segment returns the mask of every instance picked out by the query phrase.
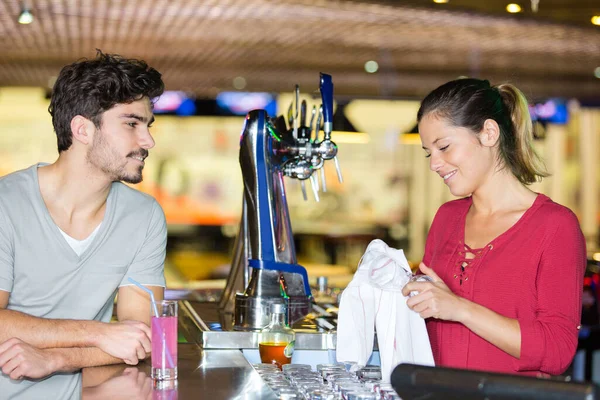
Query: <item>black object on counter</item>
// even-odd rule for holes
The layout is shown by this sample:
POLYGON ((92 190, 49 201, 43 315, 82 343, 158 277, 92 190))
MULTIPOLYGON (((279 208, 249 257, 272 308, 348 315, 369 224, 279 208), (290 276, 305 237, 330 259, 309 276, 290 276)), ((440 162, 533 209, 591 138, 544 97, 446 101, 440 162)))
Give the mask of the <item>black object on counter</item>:
POLYGON ((537 400, 593 400, 600 399, 599 391, 600 387, 593 383, 578 383, 539 378, 438 367, 428 367, 410 364, 400 364, 393 371, 391 377, 391 383, 398 394, 403 400, 425 399, 430 400, 442 399, 447 400, 537 400))

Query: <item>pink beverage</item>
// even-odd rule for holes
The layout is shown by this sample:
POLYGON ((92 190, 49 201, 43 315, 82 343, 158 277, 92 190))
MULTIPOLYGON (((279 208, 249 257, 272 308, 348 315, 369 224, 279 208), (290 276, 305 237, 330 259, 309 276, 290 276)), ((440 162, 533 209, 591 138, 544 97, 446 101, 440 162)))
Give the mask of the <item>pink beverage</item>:
POLYGON ((164 316, 158 317, 152 316, 151 320, 152 338, 152 351, 151 355, 152 367, 151 376, 157 380, 168 380, 177 379, 177 316, 164 316))
POLYGON ((178 400, 178 393, 177 389, 172 389, 162 390, 154 389, 152 393, 152 400, 178 400))
POLYGON ((166 380, 162 381, 154 381, 153 389, 152 394, 152 400, 178 400, 178 395, 177 380, 171 380, 169 381, 166 380))
POLYGON ((178 400, 179 395, 177 393, 177 389, 172 390, 174 389, 162 390, 154 389, 152 392, 152 400, 178 400))

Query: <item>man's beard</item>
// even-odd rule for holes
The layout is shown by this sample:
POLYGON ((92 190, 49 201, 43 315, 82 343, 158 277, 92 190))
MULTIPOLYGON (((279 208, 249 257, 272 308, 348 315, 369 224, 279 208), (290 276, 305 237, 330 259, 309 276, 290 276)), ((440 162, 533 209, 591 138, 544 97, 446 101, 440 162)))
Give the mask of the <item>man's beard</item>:
POLYGON ((145 158, 148 156, 148 151, 144 149, 140 149, 136 151, 129 153, 123 161, 119 161, 118 153, 110 146, 104 138, 101 131, 97 131, 92 146, 87 154, 87 161, 92 165, 107 175, 111 181, 121 181, 132 184, 142 183, 143 177, 142 173, 144 165, 140 165, 137 169, 137 172, 132 174, 127 171, 128 158, 137 156, 145 158))

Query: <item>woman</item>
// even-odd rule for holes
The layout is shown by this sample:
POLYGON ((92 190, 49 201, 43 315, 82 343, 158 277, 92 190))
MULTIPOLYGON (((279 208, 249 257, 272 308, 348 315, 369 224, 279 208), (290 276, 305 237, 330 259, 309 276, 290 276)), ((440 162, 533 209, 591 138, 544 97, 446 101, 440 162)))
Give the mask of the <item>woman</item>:
POLYGON ((430 168, 442 178, 452 194, 464 198, 443 204, 435 216, 427 239, 421 271, 434 281, 408 283, 402 293, 420 292, 406 301, 408 306, 425 318, 436 365, 441 366, 530 375, 561 374, 568 368, 576 351, 580 319, 583 276, 586 264, 585 242, 576 217, 570 210, 531 190, 526 186, 547 175, 532 147, 532 126, 526 99, 517 88, 509 84, 491 86, 486 80, 460 79, 441 85, 423 100, 417 117, 422 146, 430 160, 430 168))

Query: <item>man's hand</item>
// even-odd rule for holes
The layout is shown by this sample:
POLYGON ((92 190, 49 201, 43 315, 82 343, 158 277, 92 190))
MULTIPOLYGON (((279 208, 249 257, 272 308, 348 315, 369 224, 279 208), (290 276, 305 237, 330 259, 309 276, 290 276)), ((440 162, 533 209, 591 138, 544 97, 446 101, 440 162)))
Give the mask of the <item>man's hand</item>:
POLYGON ((149 327, 142 322, 136 321, 122 321, 124 322, 102 324, 102 327, 96 340, 96 346, 105 352, 112 356, 123 360, 126 364, 133 365, 137 365, 139 361, 145 359, 147 355, 151 350, 151 331, 149 327))
POLYGON ((14 380, 26 378, 33 379, 38 379, 43 378, 57 371, 58 367, 58 361, 55 355, 56 353, 51 349, 45 350, 37 348, 22 341, 16 338, 11 338, 0 345, 0 367, 3 373, 7 375, 14 380))

